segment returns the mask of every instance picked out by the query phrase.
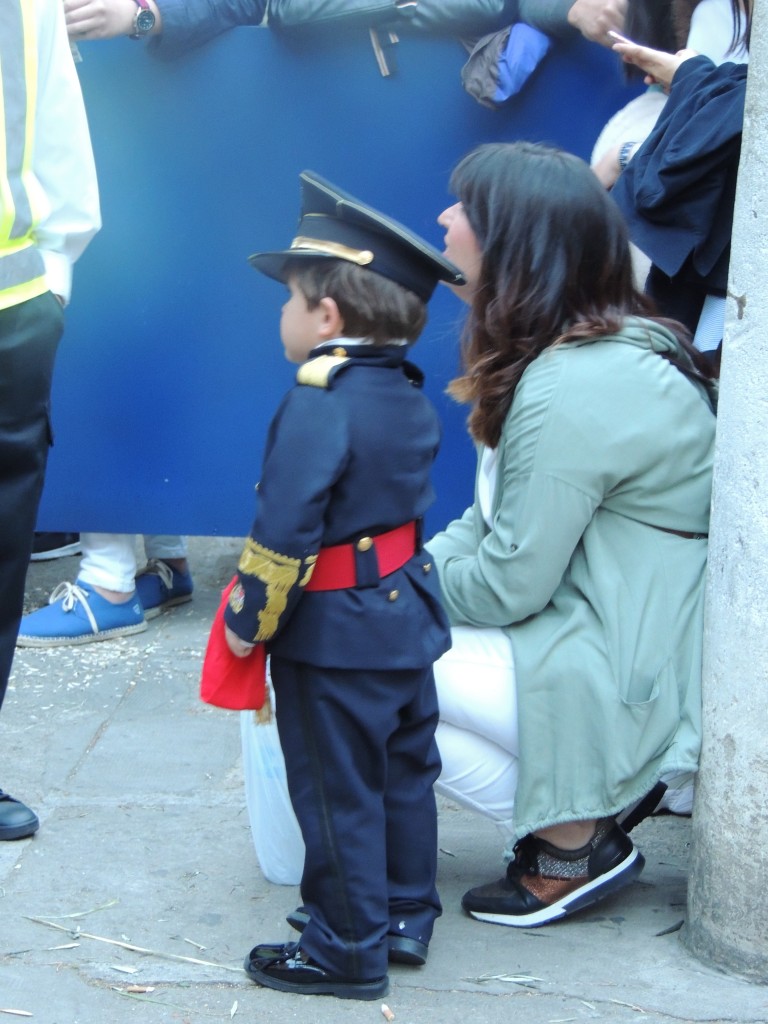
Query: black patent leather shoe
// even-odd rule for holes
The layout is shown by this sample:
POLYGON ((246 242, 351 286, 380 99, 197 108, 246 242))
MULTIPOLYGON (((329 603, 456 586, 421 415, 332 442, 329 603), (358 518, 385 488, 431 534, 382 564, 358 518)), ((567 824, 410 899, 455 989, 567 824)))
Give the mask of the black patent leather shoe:
POLYGON ((37 816, 29 807, 0 790, 0 841, 21 839, 32 835, 39 829, 39 820, 37 816))
POLYGON ((377 999, 387 994, 389 987, 388 976, 371 979, 353 979, 332 974, 307 956, 299 947, 298 943, 282 944, 261 944, 253 948, 245 960, 244 967, 248 976, 258 984, 275 990, 303 994, 333 995, 339 998, 366 1000, 377 999))
MULTIPOLYGON (((389 932, 387 937, 388 943, 388 958, 390 962, 414 966, 422 966, 426 963, 428 955, 428 944, 419 940, 389 932)), ((302 932, 308 923, 310 916, 304 907, 300 906, 286 916, 287 923, 297 931, 302 932)))

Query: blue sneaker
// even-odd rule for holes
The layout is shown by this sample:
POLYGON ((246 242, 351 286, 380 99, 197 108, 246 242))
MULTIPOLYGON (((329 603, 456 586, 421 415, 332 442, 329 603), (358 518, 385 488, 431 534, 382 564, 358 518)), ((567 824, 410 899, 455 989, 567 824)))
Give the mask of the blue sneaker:
POLYGON ((83 644, 143 632, 147 627, 143 610, 137 595, 123 603, 114 604, 102 597, 87 583, 77 579, 75 584, 64 582, 58 585, 50 596, 48 605, 23 617, 17 643, 21 647, 48 647, 83 644))
POLYGON ((158 616, 166 609, 191 601, 194 587, 190 572, 181 572, 159 559, 150 559, 145 567, 136 576, 136 588, 144 610, 145 617, 148 621, 158 616))

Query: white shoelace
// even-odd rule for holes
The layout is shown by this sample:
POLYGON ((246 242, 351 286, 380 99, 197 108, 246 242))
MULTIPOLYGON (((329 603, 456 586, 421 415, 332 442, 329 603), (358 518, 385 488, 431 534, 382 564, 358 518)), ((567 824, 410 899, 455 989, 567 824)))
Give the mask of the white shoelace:
POLYGON ((169 565, 158 559, 150 559, 147 563, 145 567, 141 569, 138 575, 142 575, 151 573, 158 575, 164 586, 170 591, 173 586, 173 571, 169 565))
POLYGON ((62 608, 64 612, 72 612, 78 603, 82 604, 90 624, 93 633, 98 634, 100 630, 89 606, 87 593, 81 587, 66 581, 59 584, 50 595, 49 604, 53 604, 62 598, 62 608))

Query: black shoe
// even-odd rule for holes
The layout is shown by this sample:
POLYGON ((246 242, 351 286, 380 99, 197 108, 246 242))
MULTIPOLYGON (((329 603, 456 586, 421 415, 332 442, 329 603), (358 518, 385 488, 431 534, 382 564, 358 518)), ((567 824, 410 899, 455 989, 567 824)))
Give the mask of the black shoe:
POLYGON ((0 790, 0 841, 21 839, 33 835, 39 827, 39 821, 37 816, 29 807, 0 790))
POLYGON ((367 1000, 377 999, 387 994, 389 987, 388 976, 367 980, 352 979, 332 974, 306 956, 296 943, 282 944, 261 944, 253 948, 244 963, 245 971, 256 983, 275 990, 305 994, 333 995, 339 998, 367 1000))
POLYGON ((470 890, 462 898, 462 908, 477 920, 516 927, 536 927, 558 919, 592 904, 604 896, 626 885, 640 875, 644 865, 644 859, 623 830, 610 818, 598 823, 594 836, 584 847, 573 851, 563 850, 534 835, 528 835, 515 845, 515 859, 508 865, 506 877, 496 882, 470 890))
MULTIPOLYGON (((421 966, 426 963, 428 955, 428 944, 404 935, 388 933, 388 958, 390 962, 417 966, 421 966)), ((310 916, 304 907, 300 906, 286 916, 287 923, 298 932, 302 932, 310 920, 310 916)))
POLYGON ((82 550, 79 533, 64 533, 38 532, 34 534, 31 561, 37 561, 52 560, 67 556, 80 554, 82 550))
POLYGON ((428 955, 428 943, 402 935, 389 933, 387 937, 388 943, 388 962, 416 966, 422 966, 426 963, 428 955))
POLYGON ((310 916, 303 905, 299 907, 287 914, 286 919, 287 923, 295 930, 301 933, 310 921, 310 916))

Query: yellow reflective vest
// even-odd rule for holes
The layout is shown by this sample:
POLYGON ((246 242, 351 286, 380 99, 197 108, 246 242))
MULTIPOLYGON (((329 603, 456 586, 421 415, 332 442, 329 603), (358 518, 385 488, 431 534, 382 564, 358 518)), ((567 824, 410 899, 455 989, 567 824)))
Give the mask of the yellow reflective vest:
POLYGON ((0 308, 5 308, 44 293, 47 289, 43 259, 35 245, 34 230, 44 213, 46 201, 43 190, 33 171, 32 160, 35 142, 35 112, 38 69, 37 25, 34 5, 20 0, 0 0, 0 137, 5 136, 5 146, 0 145, 0 308))

